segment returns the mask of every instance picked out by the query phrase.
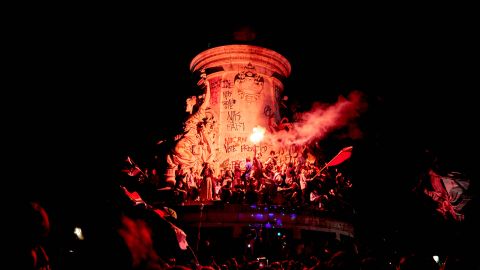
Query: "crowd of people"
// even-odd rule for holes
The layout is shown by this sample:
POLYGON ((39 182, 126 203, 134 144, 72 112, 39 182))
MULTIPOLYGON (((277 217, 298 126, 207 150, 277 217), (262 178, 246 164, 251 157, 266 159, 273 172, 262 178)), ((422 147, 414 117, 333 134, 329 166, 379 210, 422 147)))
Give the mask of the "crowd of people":
POLYGON ((58 231, 63 231, 62 238, 69 238, 66 233, 70 228, 64 224, 55 224, 51 227, 47 211, 37 202, 27 203, 20 213, 22 224, 30 225, 29 233, 24 235, 14 246, 16 254, 23 256, 15 264, 22 269, 84 269, 89 266, 99 267, 103 269, 143 269, 244 270, 259 269, 278 270, 369 269, 399 270, 410 269, 438 270, 473 269, 478 266, 469 255, 459 252, 438 257, 426 252, 419 252, 414 249, 410 252, 390 253, 386 250, 372 249, 368 244, 353 238, 349 239, 338 239, 334 237, 317 237, 313 235, 295 240, 285 234, 264 228, 247 230, 238 238, 227 236, 216 230, 204 236, 195 245, 194 236, 189 237, 177 226, 179 222, 174 211, 167 208, 157 208, 145 202, 137 192, 130 192, 125 187, 117 189, 116 195, 107 203, 108 219, 102 218, 95 219, 95 226, 80 225, 71 232, 76 234, 75 243, 66 242, 59 239, 58 231), (56 239, 50 239, 49 232, 52 228, 57 231, 56 239), (85 239, 80 231, 85 228, 85 239))
POLYGON ((351 204, 351 195, 352 181, 342 171, 342 166, 330 167, 326 166, 320 167, 314 163, 304 159, 293 162, 284 162, 280 160, 272 150, 268 159, 263 163, 257 156, 252 159, 247 157, 243 168, 236 164, 233 169, 228 168, 217 173, 209 163, 204 163, 201 171, 197 172, 191 167, 187 169, 180 168, 176 170, 175 183, 169 187, 163 186, 156 171, 147 169, 145 173, 140 174, 130 180, 144 185, 150 188, 150 195, 152 190, 169 191, 170 195, 161 192, 149 197, 153 204, 155 200, 168 200, 171 205, 206 204, 219 201, 226 204, 257 204, 310 207, 323 211, 337 212, 341 211, 346 212, 353 211, 351 204))
MULTIPOLYGON (((128 156, 126 168, 121 170, 123 178, 115 178, 114 195, 103 198, 94 206, 100 210, 103 217, 98 219, 89 213, 86 221, 80 219, 73 222, 85 226, 86 239, 84 245, 80 228, 66 223, 53 225, 55 239, 48 240, 48 234, 51 228, 47 211, 37 202, 30 202, 18 212, 24 215, 20 223, 29 225, 26 235, 20 226, 14 230, 20 237, 13 247, 15 252, 22 257, 17 263, 18 269, 84 269, 93 266, 103 269, 165 269, 230 270, 271 269, 275 270, 358 269, 386 269, 390 270, 417 269, 476 269, 470 253, 451 252, 435 259, 430 251, 423 253, 416 249, 404 248, 402 253, 372 251, 368 245, 355 238, 345 241, 333 238, 321 242, 321 237, 312 236, 289 241, 284 233, 277 238, 268 235, 273 232, 266 228, 235 238, 230 234, 221 235, 217 227, 210 237, 200 238, 200 232, 205 233, 198 226, 198 238, 183 231, 173 209, 192 204, 202 206, 212 204, 272 205, 316 210, 307 212, 313 215, 323 212, 337 216, 354 217, 353 186, 347 166, 330 165, 317 159, 309 160, 299 153, 297 158, 285 159, 272 150, 267 158, 263 158, 255 152, 240 163, 220 167, 212 162, 212 150, 211 131, 216 119, 208 114, 210 91, 208 80, 205 82, 205 94, 190 102, 191 107, 187 110, 191 115, 185 123, 183 132, 175 140, 175 144, 167 156, 167 169, 165 174, 159 174, 160 168, 155 166, 142 168, 128 156), (73 233, 74 229, 77 234, 74 245, 65 239, 69 230, 73 233), (187 240, 195 244, 195 248, 189 245, 187 240)), ((272 122, 270 128, 274 132, 280 129, 293 130, 288 117, 283 117, 278 124, 272 122)), ((432 190, 429 195, 436 196, 439 190, 432 190)), ((57 222, 63 218, 52 213, 57 222)), ((393 243, 389 248, 396 248, 393 243)))

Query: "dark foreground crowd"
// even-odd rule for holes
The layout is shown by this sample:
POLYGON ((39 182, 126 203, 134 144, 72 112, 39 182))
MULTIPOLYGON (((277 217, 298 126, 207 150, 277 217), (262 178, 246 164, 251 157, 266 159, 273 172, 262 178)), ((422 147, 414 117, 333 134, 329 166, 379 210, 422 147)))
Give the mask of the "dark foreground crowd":
POLYGON ((265 233, 257 230, 254 237, 250 234, 240 241, 232 239, 222 246, 214 246, 215 242, 208 238, 194 240, 195 236, 187 236, 178 225, 175 212, 168 208, 157 208, 145 202, 137 192, 132 192, 123 187, 114 190, 114 196, 97 206, 105 216, 86 221, 78 221, 67 224, 52 224, 51 220, 62 219, 51 214, 38 202, 25 203, 16 208, 20 217, 12 229, 15 240, 10 249, 15 252, 14 269, 193 269, 230 270, 253 269, 353 269, 446 269, 477 269, 478 264, 474 261, 470 254, 454 253, 435 258, 428 252, 411 251, 391 255, 373 250, 368 245, 354 239, 347 241, 335 238, 325 239, 301 239, 293 243, 284 237, 266 240, 265 233))

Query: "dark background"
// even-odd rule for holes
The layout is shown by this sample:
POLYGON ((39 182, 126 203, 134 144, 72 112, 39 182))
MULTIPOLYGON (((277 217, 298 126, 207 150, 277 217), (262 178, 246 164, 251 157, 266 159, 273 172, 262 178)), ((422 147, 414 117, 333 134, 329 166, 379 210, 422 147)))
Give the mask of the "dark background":
MULTIPOLYGON (((105 198, 121 163, 129 154, 142 162, 155 154, 155 143, 160 139, 176 134, 182 119, 185 98, 195 91, 195 79, 189 71, 189 62, 195 55, 208 48, 232 43, 234 32, 246 28, 257 36, 252 40, 238 40, 233 42, 259 45, 276 50, 291 62, 292 73, 285 83, 285 94, 307 107, 312 101, 333 102, 339 96, 357 89, 365 93, 370 109, 358 120, 365 137, 355 143, 355 152, 351 159, 358 206, 360 232, 367 232, 378 242, 409 235, 419 243, 430 246, 445 238, 453 245, 464 238, 463 227, 445 222, 411 192, 423 164, 424 152, 428 149, 442 156, 450 167, 467 172, 476 180, 475 163, 477 101, 475 97, 478 81, 475 71, 473 17, 452 9, 450 13, 415 10, 396 14, 390 10, 381 13, 369 14, 341 9, 332 11, 322 10, 317 13, 304 6, 299 13, 286 7, 281 11, 241 6, 219 12, 195 10, 180 12, 166 8, 159 14, 129 10, 128 6, 117 10, 80 12, 76 10, 20 16, 11 21, 10 55, 13 59, 9 73, 14 82, 9 87, 10 97, 3 100, 7 104, 14 100, 14 106, 5 115, 9 124, 6 146, 15 148, 8 158, 16 175, 8 182, 14 184, 13 194, 44 200, 50 208, 67 216, 71 209, 84 209, 83 216, 88 218, 96 212, 96 200, 105 198)), ((476 217, 469 214, 466 227, 473 226, 476 217)))

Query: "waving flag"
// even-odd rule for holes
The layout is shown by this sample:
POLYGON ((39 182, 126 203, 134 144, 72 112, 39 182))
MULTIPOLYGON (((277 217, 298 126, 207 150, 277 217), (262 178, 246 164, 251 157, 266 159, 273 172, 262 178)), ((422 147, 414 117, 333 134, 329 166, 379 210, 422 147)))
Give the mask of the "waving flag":
POLYGON ((125 169, 122 170, 122 172, 124 172, 130 176, 136 176, 140 174, 144 175, 144 174, 137 164, 129 157, 131 156, 127 156, 126 162, 127 162, 129 167, 125 169))
POLYGON ((327 167, 339 165, 340 164, 351 157, 352 153, 353 146, 349 146, 344 148, 331 160, 327 163, 327 167))
POLYGON ((431 188, 425 188, 424 193, 437 203, 437 208, 436 210, 446 218, 451 217, 457 221, 461 221, 464 219, 463 208, 471 199, 467 192, 470 185, 470 180, 460 173, 458 172, 451 172, 443 176, 438 174, 431 169, 429 172, 429 177, 431 188))
POLYGON ((186 250, 189 245, 187 241, 187 236, 185 232, 171 222, 166 219, 166 216, 172 216, 175 218, 176 218, 176 212, 172 209, 165 207, 162 209, 154 209, 154 212, 158 214, 161 218, 169 224, 174 231, 179 246, 181 250, 186 250), (172 215, 172 211, 175 215, 172 215))
POLYGON ((133 205, 137 205, 141 204, 146 205, 146 204, 141 197, 136 191, 132 192, 128 191, 124 186, 121 186, 121 188, 125 193, 125 195, 135 204, 133 205))
POLYGON ((127 169, 123 169, 122 172, 124 172, 128 174, 130 176, 136 176, 140 174, 141 173, 142 173, 141 169, 139 168, 137 167, 139 166, 134 166, 134 167, 127 169))
POLYGON ((340 164, 351 157, 353 146, 349 146, 344 148, 321 169, 317 171, 317 172, 313 178, 310 179, 312 179, 316 177, 318 175, 325 169, 326 169, 331 166, 335 166, 340 164))

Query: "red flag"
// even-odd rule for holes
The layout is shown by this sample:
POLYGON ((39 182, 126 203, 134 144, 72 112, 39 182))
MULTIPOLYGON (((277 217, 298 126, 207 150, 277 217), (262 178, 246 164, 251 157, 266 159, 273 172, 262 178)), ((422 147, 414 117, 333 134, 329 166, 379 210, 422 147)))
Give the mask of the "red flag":
POLYGON ((442 214, 444 218, 453 217, 454 220, 461 221, 465 218, 462 210, 465 205, 471 200, 470 196, 466 194, 470 184, 470 180, 460 173, 456 172, 451 172, 445 175, 440 175, 430 169, 429 174, 429 178, 431 186, 431 189, 424 188, 424 193, 430 197, 437 203, 437 211, 442 214))
POLYGON ((145 204, 145 203, 138 193, 136 191, 132 192, 129 192, 125 187, 121 186, 125 193, 132 202, 136 205, 141 204, 145 204))
POLYGON ((139 174, 143 174, 142 170, 138 167, 138 165, 129 157, 131 156, 127 156, 126 162, 128 162, 129 166, 128 168, 122 170, 122 172, 124 172, 128 174, 130 176, 136 176, 139 174))
POLYGON ((130 176, 136 176, 141 173, 140 167, 139 169, 138 166, 133 167, 128 169, 123 169, 122 172, 124 172, 128 174, 130 176))
POLYGON ((141 173, 141 169, 137 166, 134 167, 134 168, 130 170, 127 174, 130 176, 135 176, 141 173))
POLYGON ((340 164, 351 157, 352 153, 353 146, 343 148, 334 158, 327 163, 327 167, 339 165, 340 164))

